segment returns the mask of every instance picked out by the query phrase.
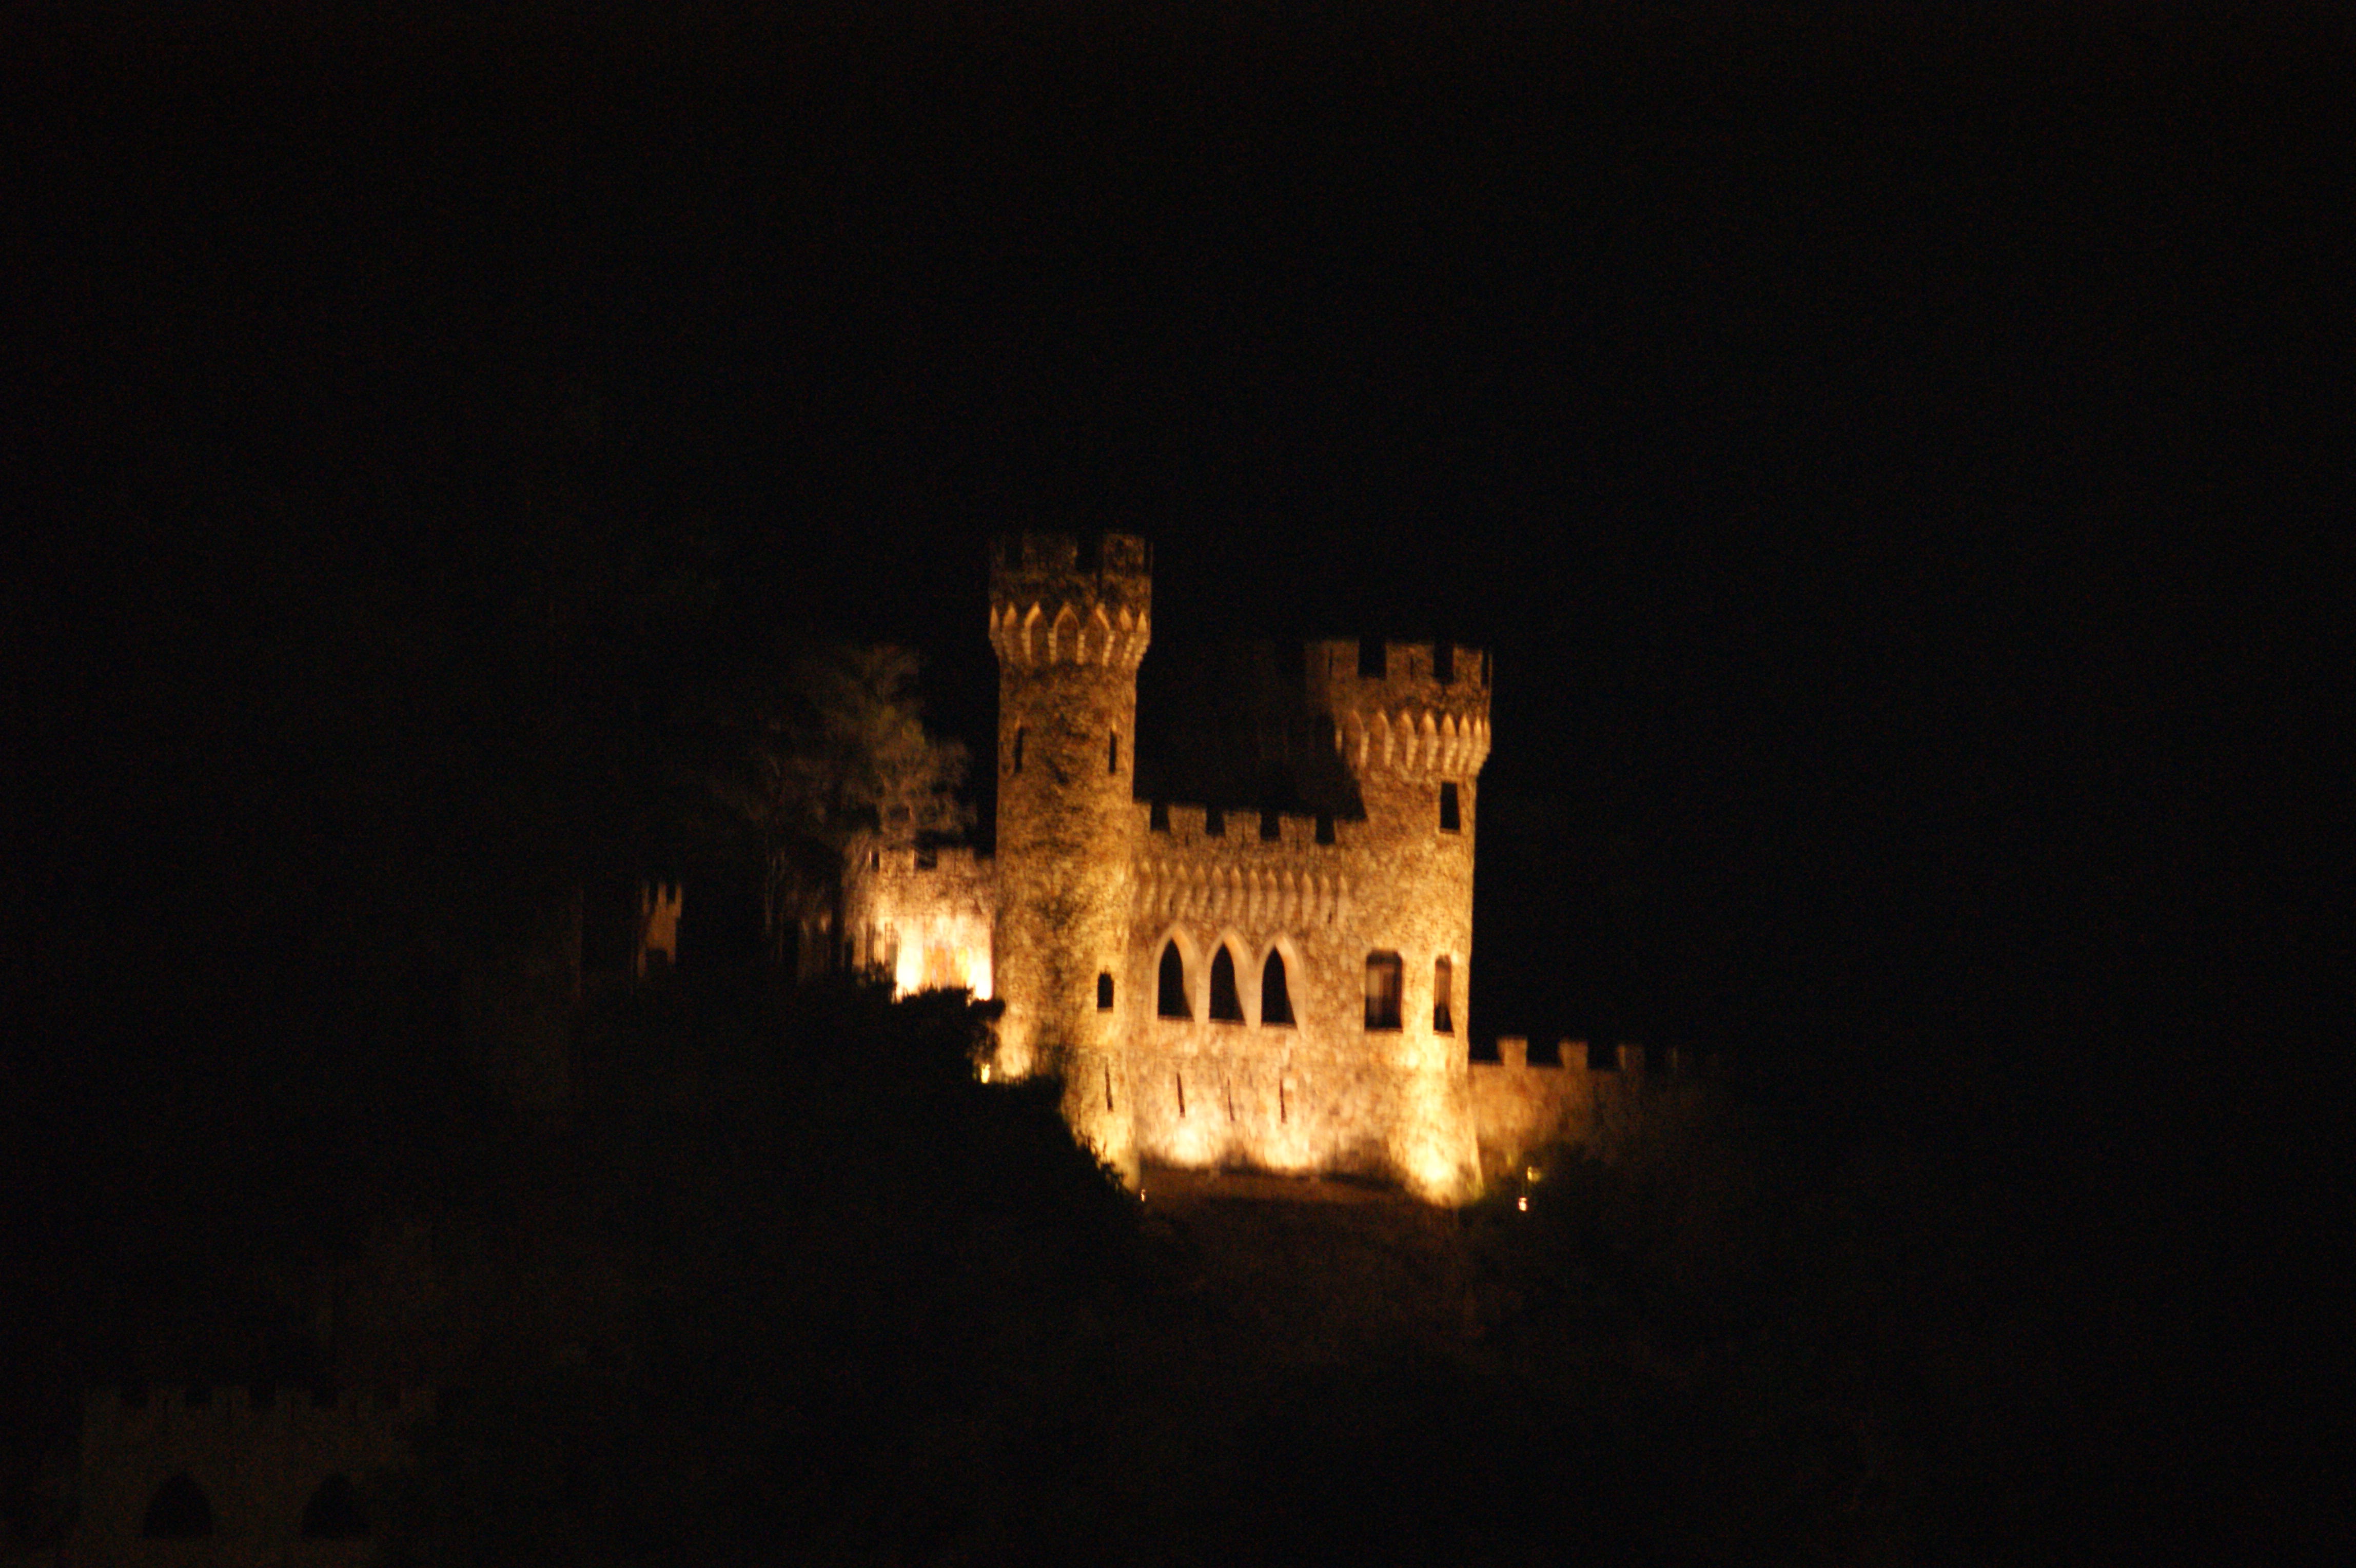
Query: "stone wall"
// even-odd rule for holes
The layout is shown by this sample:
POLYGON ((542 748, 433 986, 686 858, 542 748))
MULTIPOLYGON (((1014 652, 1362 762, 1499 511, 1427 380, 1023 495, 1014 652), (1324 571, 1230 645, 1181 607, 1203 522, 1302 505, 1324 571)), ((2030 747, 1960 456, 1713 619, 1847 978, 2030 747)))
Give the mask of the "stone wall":
POLYGON ((1487 664, 1477 650, 1453 650, 1450 681, 1438 681, 1430 646, 1387 644, 1384 676, 1361 676, 1357 643, 1319 643, 1308 648, 1309 689, 1365 806, 1362 819, 1342 821, 1178 805, 1141 809, 1121 1026, 1129 1038, 1137 1144, 1143 1159, 1182 1168, 1237 1167, 1360 1176, 1396 1183, 1436 1201, 1460 1201, 1478 1190, 1477 1158, 1463 1045, 1470 1025, 1471 906, 1476 775, 1487 748, 1487 664), (1399 1015, 1396 1027, 1369 1026, 1368 961, 1379 952, 1399 960, 1399 1015), (1164 952, 1174 947, 1184 964, 1186 1017, 1162 1016, 1158 984, 1164 952), (1259 991, 1269 953, 1282 958, 1293 1017, 1269 1024, 1259 991), (1213 1017, 1211 969, 1223 949, 1232 958, 1241 1018, 1213 1017), (1447 1007, 1440 1007, 1440 961, 1447 961, 1447 1007))
MULTIPOLYGON (((1555 1062, 1531 1062, 1525 1036, 1499 1036, 1497 1062, 1472 1062, 1469 1069, 1471 1105, 1477 1129, 1483 1176, 1488 1183, 1513 1176, 1534 1155, 1552 1144, 1595 1144, 1610 1126, 1633 1113, 1651 1084, 1644 1047, 1633 1044, 1617 1045, 1605 1066, 1593 1065, 1586 1040, 1561 1039, 1555 1062)), ((1680 1066, 1673 1054, 1661 1063, 1666 1077, 1676 1077, 1680 1066)))
POLYGON ((306 1390, 159 1388, 139 1395, 95 1390, 84 1401, 80 1521, 58 1556, 59 1564, 361 1564, 380 1559, 386 1478, 412 1462, 411 1435, 434 1405, 430 1391, 315 1393, 306 1390), (161 1539, 147 1532, 153 1524, 170 1532, 161 1539))
POLYGON ((995 994, 992 949, 996 908, 995 866, 970 848, 927 850, 872 844, 853 852, 844 887, 844 923, 853 967, 891 978, 898 996, 929 989, 964 988, 984 1001, 995 994))

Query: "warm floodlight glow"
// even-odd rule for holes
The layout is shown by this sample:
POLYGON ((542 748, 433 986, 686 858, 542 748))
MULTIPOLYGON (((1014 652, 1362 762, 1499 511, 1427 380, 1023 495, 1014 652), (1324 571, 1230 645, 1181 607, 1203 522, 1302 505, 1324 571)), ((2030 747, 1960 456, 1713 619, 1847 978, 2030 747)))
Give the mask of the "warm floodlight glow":
POLYGON ((988 1084, 991 1079, 991 1067, 986 1063, 980 1065, 979 1077, 981 1083, 988 1084))
POLYGON ((992 994, 992 967, 988 950, 969 942, 912 941, 903 942, 894 965, 894 996, 902 999, 926 990, 965 988, 979 1001, 989 1001, 992 994))
POLYGON ((1523 1196, 1517 1199, 1517 1208, 1523 1212, 1527 1212, 1529 1205, 1527 1196, 1523 1196))

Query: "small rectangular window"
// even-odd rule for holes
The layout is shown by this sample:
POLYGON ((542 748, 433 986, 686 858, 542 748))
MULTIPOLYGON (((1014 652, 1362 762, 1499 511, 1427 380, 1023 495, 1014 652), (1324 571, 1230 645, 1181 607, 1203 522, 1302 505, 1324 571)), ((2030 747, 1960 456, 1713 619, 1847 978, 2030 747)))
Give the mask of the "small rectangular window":
POLYGON ((1108 972, 1100 972, 1097 979, 1096 993, 1098 1011, 1111 1011, 1114 1004, 1114 978, 1108 972))
POLYGON ((1011 771, 1019 775, 1023 768, 1025 731, 1018 726, 1012 738, 1011 762, 1011 771))
POLYGON ((1452 1006, 1452 960, 1446 956, 1436 958, 1434 968, 1433 1030, 1436 1035, 1450 1035, 1453 1033, 1452 1006))
POLYGON ((1453 832, 1462 831, 1458 786, 1453 782, 1443 782, 1440 788, 1440 827, 1441 832, 1453 832))
POLYGON ((1365 968, 1365 1026, 1369 1030, 1398 1030, 1401 1026, 1403 965, 1398 953, 1384 951, 1369 954, 1365 968))
POLYGON ((1116 732, 1108 736, 1108 774, 1118 774, 1119 770, 1119 735, 1116 732))

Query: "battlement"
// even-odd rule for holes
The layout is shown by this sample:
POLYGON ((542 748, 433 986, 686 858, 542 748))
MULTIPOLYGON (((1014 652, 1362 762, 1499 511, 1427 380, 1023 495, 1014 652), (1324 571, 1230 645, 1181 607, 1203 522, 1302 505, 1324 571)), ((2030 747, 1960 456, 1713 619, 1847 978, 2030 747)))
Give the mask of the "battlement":
POLYGON ((852 863, 850 875, 886 880, 920 879, 946 883, 987 885, 991 874, 991 859, 970 845, 913 846, 905 844, 889 847, 871 843, 852 863))
POLYGON ((1026 577, 1054 578, 1089 577, 1106 580, 1132 579, 1141 584, 1151 582, 1151 546, 1141 537, 1111 532, 1089 538, 1055 532, 1023 532, 993 538, 990 551, 991 578, 993 595, 1001 582, 1026 577))
POLYGON ((1069 535, 1028 533, 999 538, 991 545, 990 580, 990 636, 1002 663, 1026 668, 1057 664, 1098 665, 1133 671, 1150 642, 1151 585, 1150 548, 1141 538, 1112 533, 1087 542, 1069 535))
POLYGON ((1490 660, 1483 650, 1458 645, 1397 643, 1373 644, 1344 639, 1312 642, 1306 646, 1306 691, 1312 710, 1333 719, 1334 747, 1351 770, 1387 769, 1414 774, 1472 775, 1484 763, 1490 743, 1490 660))
POLYGON ((1205 848, 1227 855, 1260 855, 1333 851, 1362 830, 1365 824, 1328 814, 1214 808, 1199 804, 1160 801, 1135 803, 1142 829, 1156 842, 1189 849, 1205 848))
MULTIPOLYGON (((1601 1073, 1616 1073, 1628 1079, 1643 1079, 1647 1071, 1648 1056, 1645 1046, 1625 1041, 1612 1046, 1602 1061, 1597 1062, 1588 1041, 1565 1037, 1558 1041, 1553 1060, 1530 1060, 1528 1040, 1526 1036, 1502 1036, 1497 1038, 1498 1062, 1485 1065, 1515 1070, 1553 1071, 1558 1069, 1601 1073)), ((1679 1054, 1673 1047, 1654 1063, 1663 1073, 1676 1074, 1684 1069, 1679 1054)))
POLYGON ((256 1437, 270 1432, 306 1435, 331 1430, 395 1442, 434 1412, 434 1391, 424 1389, 337 1390, 235 1384, 223 1387, 198 1385, 91 1390, 85 1392, 84 1415, 85 1442, 100 1438, 115 1442, 154 1441, 166 1432, 189 1433, 203 1430, 256 1437))
POLYGON ((1646 1106, 1691 1078, 1691 1065, 1676 1047, 1651 1054, 1639 1043, 1619 1043, 1604 1051, 1591 1051, 1588 1041, 1565 1037, 1557 1044, 1554 1060, 1532 1060, 1526 1036, 1499 1036, 1496 1061, 1472 1061, 1467 1071, 1484 1178, 1508 1178, 1547 1147, 1565 1144, 1610 1144, 1640 1123, 1646 1106))
POLYGON ((412 1434, 435 1411, 431 1390, 355 1390, 195 1385, 87 1391, 84 1398, 79 1520, 58 1559, 63 1564, 156 1562, 368 1563, 380 1559, 387 1477, 411 1466, 412 1434))
POLYGON ((1305 645, 1309 688, 1313 702, 1323 693, 1350 691, 1380 706, 1410 702, 1485 713, 1493 666, 1486 650, 1469 645, 1372 641, 1346 639, 1311 641, 1305 645))

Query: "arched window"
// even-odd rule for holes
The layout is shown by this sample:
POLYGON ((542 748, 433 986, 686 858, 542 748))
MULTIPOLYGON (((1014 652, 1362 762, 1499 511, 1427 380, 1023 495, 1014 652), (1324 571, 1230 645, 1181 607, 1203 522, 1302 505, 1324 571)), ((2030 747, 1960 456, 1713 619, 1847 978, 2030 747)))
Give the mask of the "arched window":
POLYGON ((1214 1020, 1242 1023, 1244 1015, 1237 983, 1234 960, 1228 948, 1223 944, 1214 957, 1210 972, 1209 1016, 1214 1020))
POLYGON ((1378 951, 1369 955, 1365 966, 1365 1026, 1368 1030, 1396 1030, 1401 1027, 1403 971, 1399 954, 1389 951, 1378 951))
POLYGON ((149 1539, 181 1540, 207 1537, 213 1533, 214 1519, 208 1498, 187 1473, 182 1470, 170 1477, 156 1491, 145 1516, 141 1534, 149 1539))
POLYGON ((1433 994, 1433 1032, 1445 1036, 1453 1033, 1452 1006, 1452 961, 1450 957, 1440 956, 1435 960, 1433 994))
POLYGON ((1114 983, 1112 976, 1108 972, 1100 972, 1097 980, 1097 1006, 1098 1011, 1110 1011, 1114 1004, 1114 983))
POLYGON ((1285 963, 1280 951, 1271 949, 1264 964, 1261 984, 1261 1022, 1263 1026, 1292 1026, 1294 1020, 1290 1004, 1285 963))
POLYGON ((1192 1017, 1186 996, 1183 961, 1174 940, 1166 944, 1159 965, 1157 1007, 1158 1015, 1167 1018, 1185 1019, 1192 1017))
POLYGON ((339 1473, 327 1477, 315 1490, 304 1509, 299 1531, 302 1539, 327 1540, 351 1540, 364 1538, 369 1533, 356 1489, 348 1476, 339 1473))

